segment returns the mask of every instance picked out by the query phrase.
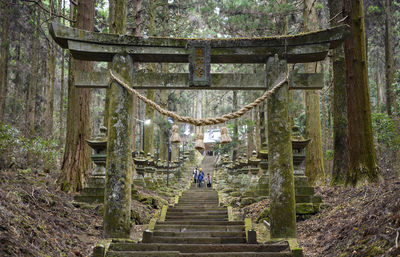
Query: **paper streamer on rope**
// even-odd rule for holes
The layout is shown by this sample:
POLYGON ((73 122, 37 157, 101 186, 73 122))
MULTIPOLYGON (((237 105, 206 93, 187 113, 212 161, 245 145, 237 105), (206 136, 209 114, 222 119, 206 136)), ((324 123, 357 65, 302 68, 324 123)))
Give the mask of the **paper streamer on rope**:
POLYGON ((221 144, 231 143, 230 142, 232 141, 228 133, 228 131, 227 127, 223 127, 219 130, 221 130, 221 142, 220 140, 221 144))
POLYGON ((196 135, 195 148, 196 150, 201 151, 205 149, 204 140, 204 134, 200 132, 196 135))
POLYGON ((179 133, 179 129, 178 125, 173 125, 172 128, 171 143, 176 144, 182 143, 181 142, 181 138, 179 133))

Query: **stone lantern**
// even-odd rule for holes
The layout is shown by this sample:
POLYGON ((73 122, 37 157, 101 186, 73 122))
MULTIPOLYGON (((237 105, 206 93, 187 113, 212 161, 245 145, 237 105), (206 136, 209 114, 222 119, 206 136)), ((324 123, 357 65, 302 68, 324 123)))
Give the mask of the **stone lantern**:
POLYGON ((136 158, 134 158, 135 170, 135 174, 133 180, 133 184, 137 186, 146 186, 144 179, 144 174, 147 162, 146 157, 145 159, 144 153, 142 150, 136 158))
POLYGON ((154 173, 155 173, 154 160, 153 156, 149 153, 148 152, 146 160, 146 164, 144 174, 144 180, 146 184, 146 187, 151 189, 155 188, 155 184, 154 173))
POLYGON ((264 142, 262 146, 262 148, 257 154, 257 158, 260 159, 259 165, 261 170, 261 177, 259 178, 255 193, 256 196, 265 196, 265 197, 269 195, 269 183, 268 162, 268 151, 266 143, 264 142))
POLYGON ((96 203, 100 203, 104 202, 104 190, 106 169, 107 149, 107 128, 102 126, 100 129, 100 134, 93 139, 86 140, 87 143, 93 150, 91 157, 92 160, 96 165, 94 169, 88 179, 87 185, 81 192, 81 194, 74 197, 74 200, 79 202, 96 203))
POLYGON ((259 178, 258 176, 259 174, 259 170, 260 170, 258 166, 261 160, 257 158, 257 152, 255 151, 253 151, 252 155, 249 159, 248 161, 250 174, 249 173, 250 179, 248 185, 249 185, 248 188, 247 192, 245 192, 244 196, 255 196, 255 193, 259 178))

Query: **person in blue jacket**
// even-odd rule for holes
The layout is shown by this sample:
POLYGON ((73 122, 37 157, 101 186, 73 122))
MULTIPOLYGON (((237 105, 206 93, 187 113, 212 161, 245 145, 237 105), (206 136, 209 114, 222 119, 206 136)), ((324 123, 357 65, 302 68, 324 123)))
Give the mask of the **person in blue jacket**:
POLYGON ((202 187, 203 180, 204 178, 204 173, 202 169, 203 168, 200 168, 200 172, 198 176, 198 180, 197 178, 198 182, 198 186, 201 187, 202 187))

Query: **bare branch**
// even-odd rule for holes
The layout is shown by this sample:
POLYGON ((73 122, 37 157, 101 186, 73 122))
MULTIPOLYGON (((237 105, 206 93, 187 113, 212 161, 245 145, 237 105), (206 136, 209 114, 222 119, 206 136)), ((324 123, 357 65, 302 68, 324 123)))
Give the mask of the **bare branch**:
POLYGON ((48 13, 52 15, 50 16, 54 16, 51 19, 56 17, 61 18, 62 18, 71 22, 75 23, 77 21, 72 19, 62 14, 57 13, 52 11, 42 4, 41 0, 23 0, 23 2, 28 2, 33 3, 37 5, 43 10, 48 13))

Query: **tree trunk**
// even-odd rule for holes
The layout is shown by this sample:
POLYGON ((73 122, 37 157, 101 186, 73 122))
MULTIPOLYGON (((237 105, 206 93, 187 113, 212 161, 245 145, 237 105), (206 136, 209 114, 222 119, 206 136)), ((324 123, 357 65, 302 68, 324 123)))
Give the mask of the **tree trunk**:
POLYGON ((53 133, 53 123, 54 101, 54 96, 55 78, 56 58, 54 45, 51 43, 49 44, 48 55, 48 87, 46 91, 46 97, 45 104, 46 102, 45 115, 45 138, 50 139, 53 133))
MULTIPOLYGON (((167 117, 163 116, 162 119, 164 121, 164 125, 160 127, 160 141, 159 158, 163 160, 167 160, 168 158, 168 139, 169 141, 168 135, 168 131, 169 125, 167 121, 167 117)), ((162 90, 160 93, 160 106, 165 109, 169 108, 168 107, 168 90, 162 90)), ((164 71, 164 67, 167 64, 163 64, 163 69, 164 71)))
MULTIPOLYGON (((254 138, 254 120, 252 119, 254 111, 256 110, 252 109, 249 113, 248 116, 248 120, 249 120, 247 128, 247 156, 250 157, 255 149, 254 138)), ((248 103, 252 101, 252 96, 255 94, 246 94, 247 101, 248 103)))
MULTIPOLYGON (((40 13, 41 15, 40 9, 36 6, 36 25, 35 23, 36 28, 33 37, 33 43, 31 55, 32 64, 30 76, 29 81, 28 95, 27 106, 27 115, 26 122, 27 120, 26 133, 26 137, 30 138, 34 138, 35 126, 36 100, 36 95, 38 82, 39 64, 39 51, 40 43, 39 39, 40 27, 40 13)), ((28 162, 30 161, 30 157, 28 155, 28 162)))
MULTIPOLYGON (((337 48, 332 50, 331 64, 332 66, 332 79, 334 92, 333 99, 333 110, 334 142, 334 154, 331 184, 334 185, 339 185, 344 184, 349 165, 348 133, 347 118, 347 101, 346 103, 347 96, 346 91, 345 68, 343 45, 342 45, 337 48)), ((336 15, 342 11, 342 2, 335 0, 329 0, 329 5, 331 24, 330 22, 331 27, 338 25, 338 21, 341 20, 341 15, 336 15)))
MULTIPOLYGON (((65 77, 65 70, 64 72, 65 66, 65 51, 63 48, 61 51, 61 68, 60 89, 59 110, 59 132, 60 130, 59 139, 59 147, 61 148, 62 143, 64 138, 64 124, 63 120, 64 114, 64 97, 65 85, 64 87, 65 80, 64 75, 65 77)), ((61 13, 61 8, 63 16, 65 13, 65 0, 59 0, 59 13, 61 13)), ((63 18, 62 20, 62 24, 65 24, 65 20, 63 18)))
POLYGON ((3 10, 2 29, 2 33, 1 40, 2 38, 0 49, 0 123, 4 121, 4 117, 6 98, 8 88, 8 80, 7 76, 8 72, 9 46, 9 20, 10 8, 11 2, 7 1, 3 1, 1 5, 3 10))
MULTIPOLYGON (((62 166, 62 172, 58 180, 61 190, 68 192, 75 192, 81 190, 88 176, 88 170, 90 163, 89 155, 90 149, 85 140, 91 136, 90 121, 90 109, 91 89, 85 89, 75 88, 74 83, 75 77, 74 70, 79 70, 85 72, 92 72, 92 62, 75 60, 70 57, 70 61, 68 85, 67 129, 65 148, 62 166)), ((95 0, 82 0, 78 2, 77 11, 77 19, 76 28, 93 31, 94 25, 94 10, 95 0)))
POLYGON ((394 50, 393 33, 393 29, 391 7, 391 0, 385 0, 385 6, 384 4, 385 14, 385 60, 386 68, 385 72, 386 82, 386 111, 389 116, 392 116, 392 109, 394 106, 395 101, 393 89, 392 83, 393 84, 395 68, 394 65, 394 50))
MULTIPOLYGON (((152 108, 148 105, 146 105, 145 108, 145 121, 150 120, 149 124, 145 125, 145 134, 144 147, 144 151, 147 155, 147 153, 154 154, 154 109, 152 108)), ((149 12, 150 18, 149 35, 154 37, 155 33, 155 1, 150 1, 149 4, 149 12)), ((151 90, 147 90, 146 97, 154 102, 155 90, 149 89, 151 90)), ((150 72, 154 72, 155 71, 154 64, 150 64, 149 63, 148 68, 150 72)))
MULTIPOLYGON (((109 0, 109 21, 108 19, 109 33, 111 34, 115 34, 115 32, 113 24, 115 21, 115 0, 109 0)), ((104 127, 108 127, 109 104, 110 100, 110 88, 107 88, 106 91, 105 101, 104 108, 104 116, 103 125, 104 127)), ((112 68, 111 67, 111 63, 108 63, 107 66, 108 69, 112 68)), ((133 135, 135 134, 134 132, 133 135)), ((133 146, 134 148, 134 143, 133 146)))
MULTIPOLYGON (((314 185, 324 183, 325 176, 323 160, 320 115, 320 99, 319 92, 315 90, 305 90, 306 114, 306 138, 312 139, 306 149, 306 168, 305 172, 311 185, 314 185)), ((318 27, 318 22, 313 0, 304 0, 304 25, 305 31, 315 31, 318 27)), ((312 73, 317 72, 317 63, 313 63, 309 64, 304 64, 305 72, 312 73)))
MULTIPOLYGON (((17 104, 22 97, 20 96, 22 89, 21 91, 22 86, 21 73, 19 66, 21 62, 21 44, 17 43, 15 53, 16 51, 16 57, 15 74, 15 78, 14 82, 15 86, 14 99, 12 110, 13 115, 15 116, 11 118, 14 120, 14 124, 17 124, 18 122, 16 118, 17 117, 20 110, 18 108, 18 104, 17 104)), ((21 34, 22 33, 18 32, 18 37, 17 42, 19 42, 20 42, 21 38, 21 34)))
MULTIPOLYGON (((233 150, 232 161, 235 162, 237 158, 238 152, 239 139, 238 126, 238 119, 234 119, 233 134, 234 149, 233 150)), ((237 91, 233 91, 233 110, 237 110, 238 106, 238 104, 237 91)))
POLYGON ((366 52, 363 9, 363 1, 359 0, 343 0, 343 16, 348 18, 344 21, 350 26, 351 32, 345 42, 346 77, 347 79, 347 103, 348 127, 349 133, 348 137, 349 143, 349 172, 346 178, 346 184, 350 184, 354 186, 365 181, 374 182, 379 178, 373 141, 371 116, 367 69, 366 52))

